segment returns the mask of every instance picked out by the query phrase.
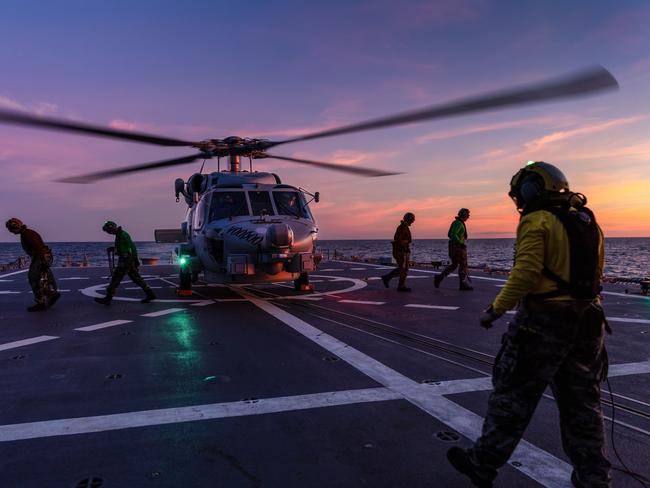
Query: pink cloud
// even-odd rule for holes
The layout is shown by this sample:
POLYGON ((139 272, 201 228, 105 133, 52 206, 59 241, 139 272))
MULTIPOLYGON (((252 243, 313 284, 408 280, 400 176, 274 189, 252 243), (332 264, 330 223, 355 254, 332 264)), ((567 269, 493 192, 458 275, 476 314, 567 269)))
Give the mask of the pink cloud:
POLYGON ((548 145, 561 141, 580 136, 589 135, 609 130, 613 128, 636 123, 648 119, 648 116, 633 116, 631 117, 623 118, 594 123, 571 130, 557 131, 552 133, 528 142, 524 145, 527 151, 532 152, 539 152, 544 149, 548 145))
POLYGON ((550 126, 555 127, 567 125, 576 122, 573 116, 564 116, 540 117, 527 119, 513 120, 486 124, 465 126, 453 129, 432 132, 428 134, 420 136, 415 139, 416 143, 420 144, 435 140, 444 140, 471 134, 489 132, 501 130, 534 126, 550 126))

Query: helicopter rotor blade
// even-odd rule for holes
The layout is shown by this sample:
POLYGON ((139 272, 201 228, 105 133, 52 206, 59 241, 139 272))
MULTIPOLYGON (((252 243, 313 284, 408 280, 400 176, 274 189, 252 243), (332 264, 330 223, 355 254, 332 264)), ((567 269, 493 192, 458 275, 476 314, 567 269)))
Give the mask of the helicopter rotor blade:
POLYGON ((131 173, 190 163, 198 159, 208 159, 212 155, 204 153, 199 153, 183 157, 146 163, 122 168, 118 168, 81 175, 63 178, 54 180, 58 182, 69 183, 91 183, 99 180, 113 177, 131 173))
POLYGON ((614 89, 618 87, 618 83, 614 76, 601 65, 563 78, 543 82, 523 87, 466 98, 440 105, 436 105, 425 108, 331 129, 321 131, 281 141, 269 141, 268 147, 289 143, 333 136, 393 126, 402 125, 427 120, 518 105, 527 104, 549 100, 585 95, 607 89, 614 89))
POLYGON ((302 164, 309 165, 331 170, 369 177, 375 177, 397 175, 403 173, 395 172, 390 172, 382 170, 356 166, 348 166, 332 163, 322 162, 295 158, 275 155, 266 154, 264 158, 272 158, 302 164))
POLYGON ((187 141, 137 132, 133 132, 70 121, 55 118, 38 116, 25 113, 0 109, 0 123, 14 124, 40 128, 52 129, 69 132, 73 132, 90 135, 95 135, 118 139, 152 144, 164 146, 193 146, 197 144, 196 142, 187 141))

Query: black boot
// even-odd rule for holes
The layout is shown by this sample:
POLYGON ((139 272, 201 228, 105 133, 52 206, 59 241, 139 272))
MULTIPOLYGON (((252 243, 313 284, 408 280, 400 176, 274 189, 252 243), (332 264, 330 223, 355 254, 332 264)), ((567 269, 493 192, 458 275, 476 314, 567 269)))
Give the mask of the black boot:
POLYGON ((41 303, 37 303, 27 308, 28 311, 30 312, 45 311, 46 309, 47 308, 45 304, 41 303))
POLYGON ((389 285, 390 279, 388 276, 384 275, 380 277, 382 278, 381 279, 385 287, 385 288, 389 288, 389 285))
POLYGON ((473 485, 482 488, 492 488, 494 479, 496 476, 496 470, 493 475, 487 475, 472 461, 467 451, 459 447, 452 447, 447 452, 447 458, 454 468, 461 473, 469 477, 473 485))
POLYGON ((147 289, 149 290, 146 290, 146 296, 141 301, 141 303, 149 303, 154 300, 156 299, 156 295, 154 293, 151 289, 147 289))
POLYGON ((94 301, 100 304, 106 305, 106 306, 110 305, 112 301, 112 297, 107 295, 108 296, 106 296, 102 298, 94 298, 94 301))
POLYGON ((55 292, 50 298, 47 305, 47 308, 51 308, 59 299, 61 296, 62 295, 58 292, 55 292))
POLYGON ((459 290, 462 291, 469 291, 473 290, 473 286, 472 288, 471 283, 467 278, 460 282, 459 290))
POLYGON ((443 278, 441 274, 438 274, 434 276, 434 284, 435 288, 439 288, 441 282, 443 278))

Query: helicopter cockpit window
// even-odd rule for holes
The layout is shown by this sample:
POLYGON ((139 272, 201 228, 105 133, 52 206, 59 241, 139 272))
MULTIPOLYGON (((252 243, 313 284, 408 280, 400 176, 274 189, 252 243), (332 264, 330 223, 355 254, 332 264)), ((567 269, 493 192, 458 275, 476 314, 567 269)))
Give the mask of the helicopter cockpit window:
POLYGON ((227 192, 217 192, 213 194, 210 210, 210 221, 239 216, 245 216, 249 215, 249 212, 244 191, 229 191, 227 192))
POLYGON ((300 197, 299 193, 294 191, 274 191, 273 196, 276 206, 278 214, 293 216, 299 218, 307 218, 309 217, 306 206, 300 197))
POLYGON ((268 191, 249 191, 248 193, 251 204, 253 215, 257 216, 268 215, 273 215, 274 213, 269 193, 268 191))

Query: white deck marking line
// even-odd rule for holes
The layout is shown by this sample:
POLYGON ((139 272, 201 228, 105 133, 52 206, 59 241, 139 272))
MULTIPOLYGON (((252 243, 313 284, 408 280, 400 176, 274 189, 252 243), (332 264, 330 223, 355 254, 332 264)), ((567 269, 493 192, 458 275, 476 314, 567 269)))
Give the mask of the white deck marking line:
POLYGON ((58 278, 58 281, 71 280, 88 280, 91 278, 87 277, 61 277, 63 278, 58 278))
POLYGON ((44 336, 39 336, 3 344, 0 344, 0 351, 7 350, 15 348, 33 344, 51 340, 60 338, 57 336, 52 336, 42 335, 44 336))
MULTIPOLYGON (((427 276, 407 276, 407 279, 431 279, 431 277, 427 276)), ((368 281, 373 280, 380 280, 381 278, 381 276, 376 276, 378 277, 368 277, 367 279, 368 281)))
MULTIPOLYGON (((139 287, 127 287, 126 290, 140 290, 143 288, 139 287)), ((161 289, 164 287, 160 286, 151 286, 148 288, 155 289, 161 289)))
POLYGON ((18 294, 22 293, 19 291, 0 291, 0 295, 18 294))
POLYGON ((355 267, 353 268, 349 268, 349 270, 359 271, 360 270, 364 271, 368 269, 369 268, 363 268, 355 267))
POLYGON ((191 306, 201 307, 211 305, 216 303, 215 301, 211 300, 205 300, 203 301, 191 304, 191 306))
MULTIPOLYGON (((432 395, 431 389, 424 389, 429 385, 421 385, 356 349, 331 336, 293 315, 268 302, 247 294, 247 298, 255 305, 301 334, 344 360, 357 369, 381 384, 402 395, 407 400, 437 419, 471 440, 475 440, 480 434, 484 418, 440 395, 432 395)), ((522 440, 515 451, 511 460, 520 462, 521 466, 515 468, 545 486, 556 488, 567 487, 572 469, 570 465, 547 452, 527 442, 522 440)))
POLYGON ((319 301, 323 299, 322 297, 301 296, 296 296, 294 297, 286 297, 289 299, 295 300, 314 301, 319 301))
POLYGON ((650 373, 650 361, 645 361, 641 362, 633 363, 609 364, 609 368, 608 377, 630 375, 648 373, 650 373))
POLYGON ((140 315, 146 317, 157 317, 186 310, 183 308, 171 308, 169 309, 160 310, 158 311, 140 315))
POLYGON ((319 269, 318 272, 330 272, 343 271, 346 269, 340 268, 331 268, 329 269, 319 269))
POLYGON ((121 325, 133 322, 132 320, 116 320, 83 327, 74 329, 80 331, 89 332, 105 328, 121 325))
MULTIPOLYGON (((438 385, 432 384, 422 385, 431 390, 435 394, 444 395, 492 390, 492 379, 490 375, 485 377, 473 378, 469 379, 441 381, 438 385)), ((608 375, 610 377, 630 376, 640 374, 650 373, 650 360, 644 362, 632 363, 610 364, 608 375)), ((547 398, 554 398, 550 396, 547 398)))
MULTIPOLYGON (((470 275, 471 280, 472 279, 503 282, 505 283, 508 280, 504 279, 493 278, 478 276, 470 275)), ((414 272, 432 274, 440 274, 441 271, 425 270, 413 268, 409 268, 409 272, 414 272)), ((390 269, 395 267, 393 266, 391 267, 387 266, 383 267, 379 267, 376 265, 367 265, 370 266, 375 266, 375 269, 390 269)), ((354 264, 356 265, 361 264, 366 265, 363 263, 359 263, 343 261, 338 262, 349 264, 354 264)), ((453 277, 458 276, 457 273, 453 273, 447 276, 453 277)))
POLYGON ((342 299, 344 300, 339 300, 339 303, 364 304, 362 305, 383 305, 387 302, 372 301, 356 300, 342 299))
POLYGON ((15 280, 10 280, 0 279, 0 282, 12 282, 15 280))
POLYGON ((242 401, 227 403, 220 403, 115 414, 4 425, 0 426, 0 442, 4 442, 67 435, 81 434, 167 424, 265 414, 380 401, 397 400, 401 399, 401 395, 386 388, 365 389, 342 391, 263 399, 256 403, 247 403, 242 401))
POLYGON ((607 320, 611 322, 635 323, 646 324, 650 324, 650 320, 646 319, 631 318, 623 317, 609 317, 608 315, 607 320))
POLYGON ((634 298, 639 299, 650 300, 650 296, 637 295, 614 292, 602 291, 601 294, 616 296, 618 296, 628 298, 634 298))
POLYGON ((440 306, 436 305, 416 304, 406 304, 405 307, 414 308, 432 309, 453 310, 457 310, 461 307, 455 306, 440 306))
POLYGON ((29 270, 28 269, 24 269, 22 270, 21 270, 5 274, 1 275, 0 274, 0 278, 4 278, 10 276, 16 275, 18 274, 25 273, 29 270))

